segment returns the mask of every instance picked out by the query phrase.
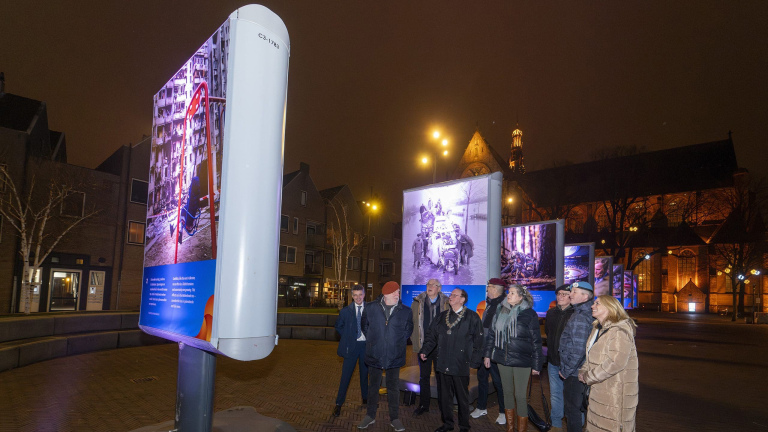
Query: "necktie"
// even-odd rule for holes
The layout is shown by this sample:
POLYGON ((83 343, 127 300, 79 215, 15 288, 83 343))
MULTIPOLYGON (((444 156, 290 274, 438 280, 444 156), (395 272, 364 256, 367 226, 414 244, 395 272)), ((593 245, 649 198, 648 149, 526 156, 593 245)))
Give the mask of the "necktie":
POLYGON ((357 306, 357 312, 356 316, 357 320, 357 336, 358 340, 362 335, 361 326, 361 309, 363 309, 359 306, 357 306))

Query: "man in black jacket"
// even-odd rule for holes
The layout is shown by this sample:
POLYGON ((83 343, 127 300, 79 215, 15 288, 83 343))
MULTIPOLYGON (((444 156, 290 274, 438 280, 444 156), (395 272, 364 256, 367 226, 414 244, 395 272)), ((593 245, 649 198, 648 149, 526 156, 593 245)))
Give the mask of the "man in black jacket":
MULTIPOLYGON (((503 392, 500 374, 496 363, 491 363, 491 367, 486 369, 484 365, 480 366, 477 372, 478 388, 478 395, 477 404, 475 410, 470 414, 472 418, 478 418, 487 414, 487 403, 489 386, 488 381, 489 374, 496 390, 499 408, 499 414, 496 420, 496 424, 506 424, 503 392)), ((492 324, 494 315, 499 304, 503 301, 506 287, 505 281, 499 278, 491 278, 487 284, 487 296, 485 309, 482 318, 482 323, 485 337, 487 337, 488 331, 492 324)))
POLYGON ((556 305, 547 311, 545 325, 545 331, 547 338, 547 354, 551 401, 551 408, 552 430, 556 432, 562 430, 562 419, 564 414, 563 391, 563 379, 559 376, 560 366, 559 344, 561 335, 569 318, 573 313, 573 309, 570 298, 570 285, 566 284, 561 286, 556 289, 556 305))
POLYGON ((411 309, 400 302, 400 287, 396 282, 392 281, 383 284, 381 298, 366 304, 362 317, 362 330, 366 338, 366 363, 369 367, 369 378, 367 414, 358 426, 359 429, 365 429, 375 422, 383 371, 386 370, 386 383, 391 426, 399 432, 406 430, 399 418, 399 377, 400 367, 405 365, 407 341, 413 330, 412 314, 411 309))
POLYGON ((482 351, 484 342, 482 324, 478 314, 465 306, 468 297, 466 291, 457 287, 452 292, 449 298, 450 310, 444 311, 431 325, 419 355, 424 360, 435 349, 437 349, 437 367, 440 372, 438 376, 441 381, 441 394, 439 399, 443 424, 435 432, 450 431, 454 429, 453 400, 455 395, 458 405, 459 426, 461 431, 469 431, 469 394, 468 390, 470 369, 479 367, 482 360, 482 351))

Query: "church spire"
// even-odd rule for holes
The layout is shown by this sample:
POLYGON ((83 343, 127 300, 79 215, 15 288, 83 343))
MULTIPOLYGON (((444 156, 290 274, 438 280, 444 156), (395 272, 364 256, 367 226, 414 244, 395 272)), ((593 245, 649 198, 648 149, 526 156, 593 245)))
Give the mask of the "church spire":
POLYGON ((522 131, 517 127, 512 133, 511 153, 509 161, 509 167, 514 174, 525 174, 525 169, 523 159, 523 154, 522 131))

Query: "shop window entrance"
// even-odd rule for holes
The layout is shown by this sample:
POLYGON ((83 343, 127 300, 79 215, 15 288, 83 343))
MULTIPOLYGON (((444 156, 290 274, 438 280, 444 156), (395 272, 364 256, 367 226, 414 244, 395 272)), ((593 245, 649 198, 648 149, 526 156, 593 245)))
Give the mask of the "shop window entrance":
POLYGON ((50 287, 50 300, 49 311, 59 311, 78 310, 78 302, 80 291, 80 285, 81 271, 70 271, 53 269, 51 272, 50 287))

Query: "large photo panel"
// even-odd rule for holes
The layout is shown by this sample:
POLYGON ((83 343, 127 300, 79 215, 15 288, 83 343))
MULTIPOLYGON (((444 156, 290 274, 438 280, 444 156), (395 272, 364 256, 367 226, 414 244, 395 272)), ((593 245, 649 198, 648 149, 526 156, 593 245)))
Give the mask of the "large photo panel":
POLYGON ((594 290, 595 296, 604 295, 612 295, 613 289, 613 256, 599 256, 594 258, 594 290))
POLYGON ((488 278, 497 277, 499 257, 488 252, 498 250, 501 213, 501 173, 469 178, 404 191, 403 220, 402 289, 402 302, 410 306, 414 298, 425 291, 427 281, 434 278, 440 281, 446 294, 458 287, 467 290, 468 296, 467 305, 475 311, 485 299, 485 288, 488 278))
POLYGON ((544 316, 555 300, 555 288, 563 283, 564 275, 564 220, 551 221, 539 222, 503 227, 501 235, 501 277, 509 284, 517 284, 525 286, 531 292, 534 302, 533 308, 539 316, 544 316))
POLYGON ((564 284, 570 284, 577 281, 587 282, 594 286, 594 243, 575 243, 573 244, 566 244, 564 250, 564 284))
POLYGON ((210 341, 215 283, 216 249, 222 174, 227 68, 230 20, 227 20, 161 88, 154 96, 154 109, 144 266, 144 286, 141 309, 141 324, 187 337, 210 341))

